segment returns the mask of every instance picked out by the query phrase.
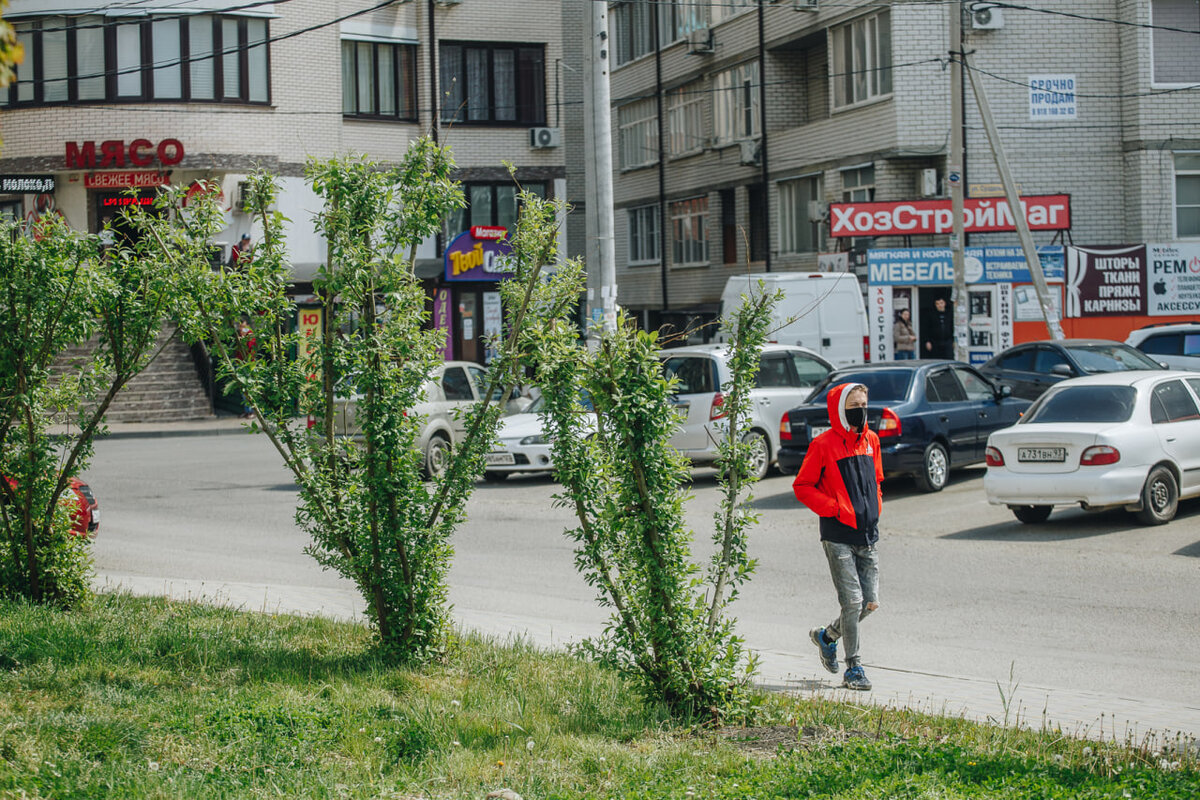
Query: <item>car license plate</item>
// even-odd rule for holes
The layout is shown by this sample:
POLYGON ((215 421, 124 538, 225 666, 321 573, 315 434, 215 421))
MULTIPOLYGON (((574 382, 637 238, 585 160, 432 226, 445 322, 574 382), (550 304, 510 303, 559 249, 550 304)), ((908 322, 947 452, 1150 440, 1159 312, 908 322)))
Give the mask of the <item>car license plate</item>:
POLYGON ((811 442, 820 435, 830 430, 830 426, 819 426, 811 425, 809 429, 809 438, 811 442))
POLYGON ((1066 458, 1066 448, 1060 447, 1042 447, 1032 448, 1018 448, 1017 457, 1019 462, 1064 462, 1066 458))
POLYGON ((486 454, 485 459, 485 463, 492 466, 507 465, 515 465, 515 459, 513 454, 508 452, 491 452, 486 454))

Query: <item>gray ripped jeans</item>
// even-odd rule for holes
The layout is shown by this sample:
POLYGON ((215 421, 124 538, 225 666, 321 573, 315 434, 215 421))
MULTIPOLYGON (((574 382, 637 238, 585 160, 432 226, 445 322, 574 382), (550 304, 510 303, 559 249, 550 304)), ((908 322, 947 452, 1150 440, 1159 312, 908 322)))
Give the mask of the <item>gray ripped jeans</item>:
POLYGON ((843 640, 844 661, 848 667, 860 665, 858 624, 878 605, 878 554, 875 546, 858 546, 826 541, 822 541, 841 609, 840 615, 825 628, 826 636, 832 641, 843 640))

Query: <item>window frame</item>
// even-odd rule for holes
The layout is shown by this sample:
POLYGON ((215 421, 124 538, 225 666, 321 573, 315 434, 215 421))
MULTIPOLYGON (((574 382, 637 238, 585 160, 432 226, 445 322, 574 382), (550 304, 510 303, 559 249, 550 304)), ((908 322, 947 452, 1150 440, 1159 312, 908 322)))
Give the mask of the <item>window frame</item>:
POLYGON ((659 132, 656 97, 641 99, 619 106, 617 112, 618 141, 621 171, 630 171, 656 165, 659 159, 659 132), (639 151, 645 153, 645 160, 627 163, 627 158, 639 151), (640 137, 641 141, 635 141, 634 137, 640 137))
POLYGON ((438 45, 439 90, 444 98, 437 111, 442 123, 475 127, 534 127, 546 125, 547 97, 546 84, 545 43, 531 42, 505 42, 450 40, 439 40, 438 45), (473 87, 468 82, 470 71, 467 60, 469 51, 484 51, 487 57, 487 119, 470 119, 467 100, 473 87), (496 53, 511 49, 513 56, 512 88, 515 106, 513 119, 497 119, 496 114, 496 88, 497 84, 496 53), (460 95, 464 100, 456 110, 448 116, 447 66, 450 61, 448 50, 454 48, 461 54, 456 75, 462 87, 460 95), (522 62, 526 50, 537 67, 537 76, 531 76, 528 86, 522 86, 523 72, 529 62, 522 62), (529 111, 532 104, 532 115, 521 117, 522 111, 529 111))
MULTIPOLYGON (((1155 89, 1161 88, 1165 89, 1191 87, 1200 84, 1200 73, 1194 81, 1177 82, 1171 81, 1158 81, 1156 74, 1156 47, 1155 40, 1157 36, 1184 35, 1171 31, 1161 31, 1151 28, 1149 32, 1150 68, 1150 88, 1155 89)), ((1150 26, 1155 25, 1154 6, 1160 0, 1149 0, 1149 10, 1150 26)), ((1200 71, 1200 61, 1196 68, 1200 71)))
POLYGON ((712 79, 714 141, 719 146, 727 146, 742 141, 761 138, 761 99, 762 73, 759 60, 753 59, 717 72, 712 79))
POLYGON ((661 263, 662 253, 661 212, 658 204, 633 207, 626 209, 627 219, 627 262, 629 266, 657 265, 661 263), (644 231, 647 221, 652 222, 653 235, 648 243, 645 235, 651 232, 644 231), (646 255, 647 244, 652 245, 653 255, 646 255), (639 232, 644 233, 640 238, 634 235, 639 232))
POLYGON ((890 9, 883 9, 871 14, 867 14, 828 29, 828 40, 831 113, 836 113, 861 107, 890 99, 894 93, 894 59, 890 9), (863 32, 866 53, 857 52, 855 42, 858 25, 873 32, 870 43, 865 41, 868 31, 863 32), (860 74, 865 82, 865 94, 859 98, 856 80, 860 74), (845 40, 850 41, 849 64, 846 63, 845 40), (886 45, 887 64, 882 64, 882 45, 886 45), (880 36, 881 32, 886 33, 886 38, 880 36), (886 17, 886 25, 881 23, 886 17))
POLYGON ((779 201, 779 252, 783 254, 796 255, 822 252, 825 246, 825 225, 809 220, 807 204, 813 200, 805 200, 802 207, 793 209, 794 213, 788 215, 789 207, 795 204, 795 192, 791 187, 804 183, 809 183, 815 187, 815 201, 824 202, 824 175, 818 172, 792 177, 776 181, 776 190, 779 201), (811 230, 814 249, 803 250, 796 247, 799 238, 797 232, 796 213, 802 214, 805 223, 811 230))
POLYGON ((347 62, 344 53, 348 45, 354 50, 353 62, 355 73, 353 80, 355 104, 357 108, 360 84, 359 65, 356 48, 364 45, 371 46, 373 101, 376 113, 365 113, 360 110, 346 112, 346 76, 343 71, 343 84, 342 113, 344 119, 397 122, 416 122, 418 118, 417 83, 417 46, 411 42, 370 40, 344 36, 340 40, 342 51, 341 67, 344 71, 347 62), (392 65, 395 114, 385 114, 378 111, 382 106, 380 71, 380 48, 390 48, 392 52, 392 65), (408 109, 401 107, 407 94, 408 109), (403 79, 407 71, 407 80, 403 79))
POLYGON ((709 199, 707 195, 698 195, 669 202, 668 211, 671 225, 672 267, 690 267, 709 266, 711 257, 710 248, 709 199), (700 235, 691 235, 686 238, 680 234, 686 226, 690 233, 695 234, 698 224, 700 235))
MULTIPOLYGON (((457 236, 475 226, 500 226, 500 201, 497 189, 502 188, 513 189, 513 196, 516 204, 513 210, 513 216, 515 220, 521 211, 519 189, 536 193, 540 191, 543 198, 547 197, 548 183, 540 181, 523 182, 519 188, 511 181, 463 181, 461 187, 466 203, 461 209, 457 209, 450 214, 461 213, 464 224, 462 230, 451 232, 449 226, 452 216, 444 218, 443 231, 447 244, 457 236), (477 219, 473 216, 474 205, 470 202, 475 190, 485 188, 490 189, 490 213, 487 220, 477 219)), ((514 229, 510 226, 504 226, 511 234, 514 229)))
POLYGON ((673 158, 682 158, 703 152, 706 144, 705 130, 704 99, 707 93, 701 83, 697 81, 666 91, 666 115, 667 155, 673 158), (677 149, 677 142, 681 139, 685 142, 695 142, 694 146, 677 149))
POLYGON ((32 100, 19 100, 19 91, 25 80, 14 80, 5 93, 0 89, 0 108, 9 109, 85 104, 116 105, 132 103, 272 105, 272 69, 270 20, 262 15, 206 14, 164 16, 159 14, 135 18, 94 14, 76 17, 49 15, 21 17, 10 20, 18 32, 30 34, 25 63, 17 67, 19 79, 23 70, 32 70, 32 100), (45 34, 59 31, 65 27, 67 97, 60 100, 46 100, 45 59, 45 34), (140 67, 136 73, 140 87, 136 94, 120 94, 118 28, 137 26, 136 36, 140 49, 140 67), (103 73, 79 75, 79 30, 101 29, 103 73), (155 61, 155 22, 177 21, 178 57, 165 66, 155 61), (252 99, 250 76, 251 48, 265 47, 264 99, 252 99), (191 56, 192 27, 205 19, 212 27, 212 55, 197 59, 191 56), (212 97, 195 97, 192 78, 192 64, 212 58, 212 97), (178 97, 155 97, 156 73, 178 66, 180 90, 178 97), (235 96, 225 96, 225 63, 229 55, 236 57, 238 72, 238 90, 235 96), (103 97, 80 98, 81 81, 102 76, 103 97), (225 53, 224 33, 227 21, 236 24, 238 43, 233 53, 225 53), (262 44, 250 45, 250 22, 262 24, 262 44))
MULTIPOLYGON (((1192 178, 1200 183, 1200 151, 1173 151, 1172 156, 1172 206, 1174 212, 1172 216, 1172 228, 1173 238, 1187 241, 1200 239, 1200 223, 1195 233, 1184 234, 1180 230, 1180 224, 1179 181, 1180 177, 1192 178), (1195 169, 1179 169, 1179 156, 1189 156, 1197 161, 1195 169)), ((1200 210, 1200 204, 1188 204, 1182 208, 1200 210)))

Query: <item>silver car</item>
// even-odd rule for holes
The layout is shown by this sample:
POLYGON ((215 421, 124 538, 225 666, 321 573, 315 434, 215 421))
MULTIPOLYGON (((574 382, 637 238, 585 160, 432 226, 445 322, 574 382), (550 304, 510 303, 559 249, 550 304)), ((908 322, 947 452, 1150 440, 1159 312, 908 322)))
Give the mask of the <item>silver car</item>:
MULTIPOLYGON (((717 447, 724 430, 724 401, 732 379, 728 363, 731 348, 723 343, 676 348, 660 352, 665 375, 676 380, 674 402, 684 421, 670 443, 698 464, 712 464, 718 457, 717 447)), ((761 479, 775 462, 779 447, 780 419, 788 410, 802 404, 817 384, 835 368, 831 363, 812 350, 796 346, 770 344, 763 347, 755 386, 750 393, 752 404, 748 429, 741 438, 754 446, 750 473, 761 479)))

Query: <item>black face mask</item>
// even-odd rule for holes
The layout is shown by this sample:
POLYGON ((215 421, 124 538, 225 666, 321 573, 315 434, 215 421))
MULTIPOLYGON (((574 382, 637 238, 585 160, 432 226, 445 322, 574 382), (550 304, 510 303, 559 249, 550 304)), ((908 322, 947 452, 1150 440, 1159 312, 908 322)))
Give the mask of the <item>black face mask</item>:
POLYGON ((867 415, 867 410, 865 407, 845 408, 845 416, 849 427, 853 430, 858 430, 862 429, 866 421, 867 415))

